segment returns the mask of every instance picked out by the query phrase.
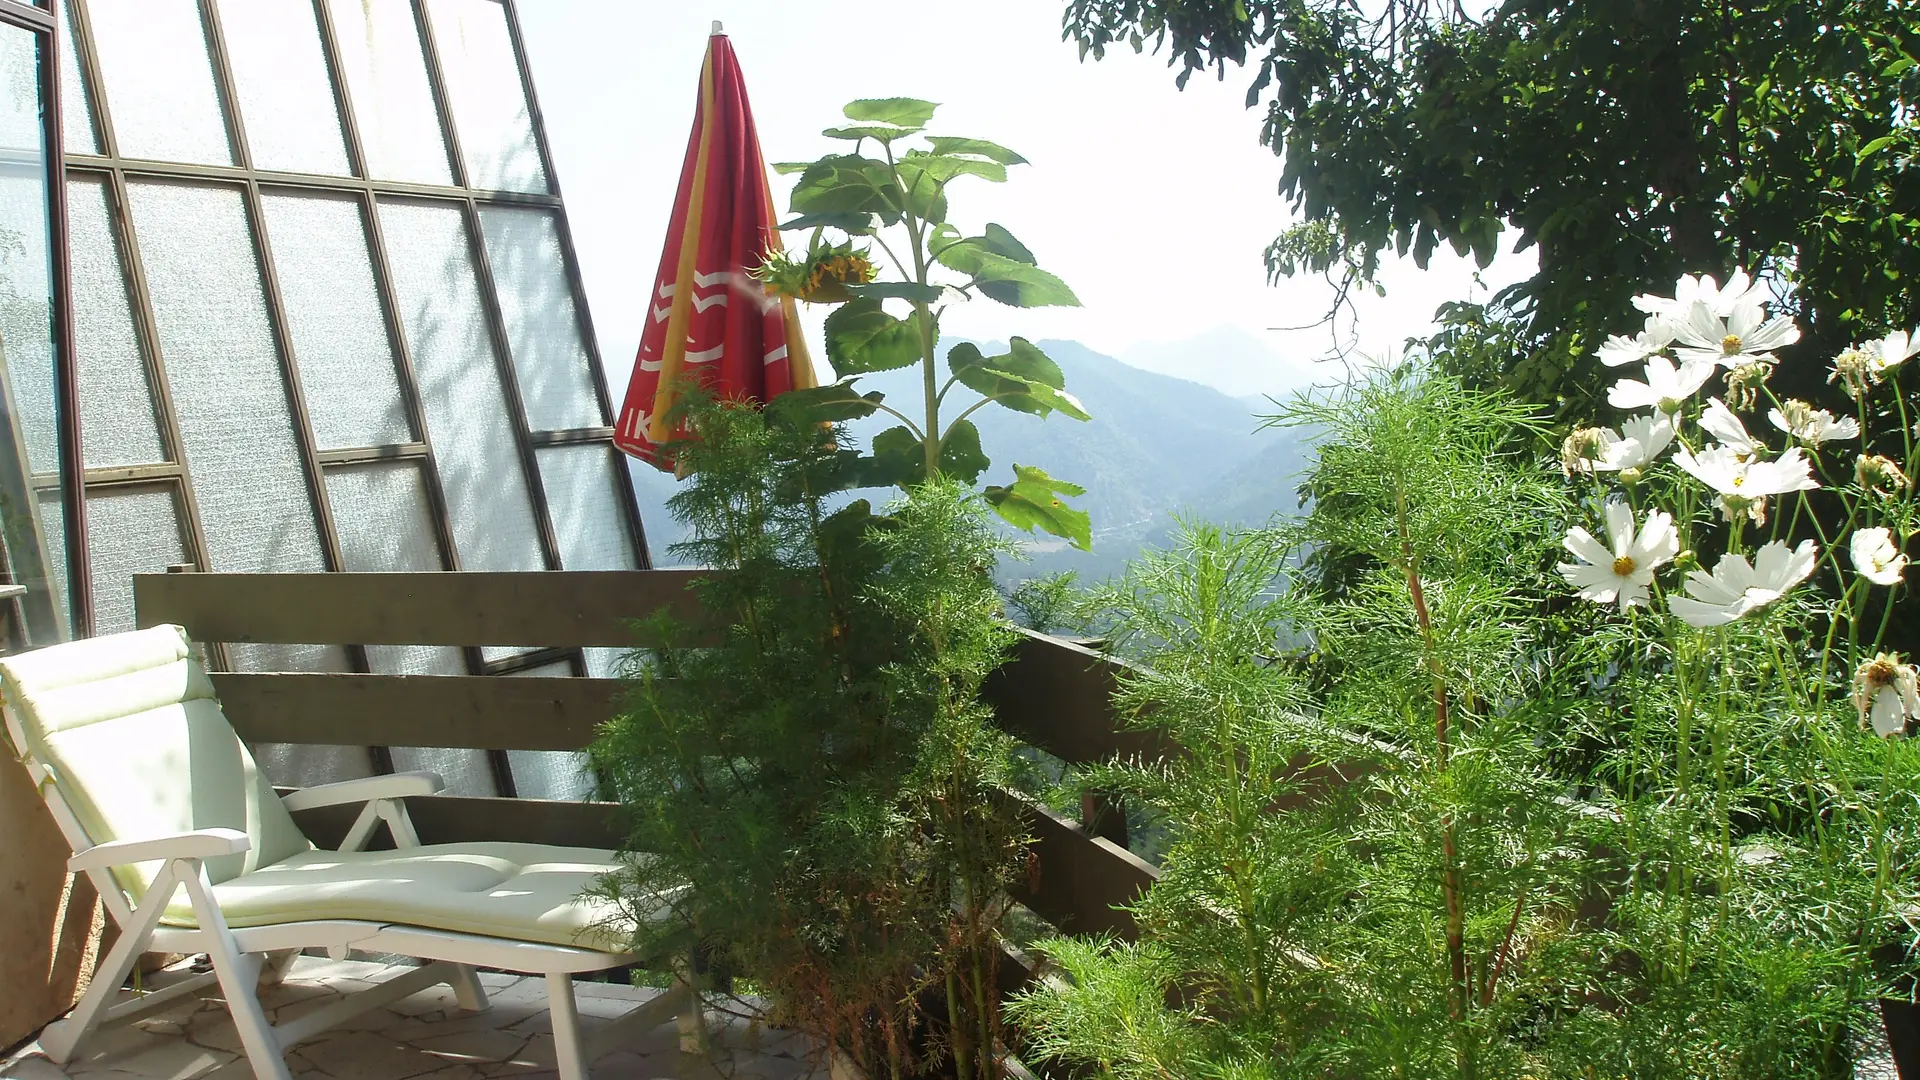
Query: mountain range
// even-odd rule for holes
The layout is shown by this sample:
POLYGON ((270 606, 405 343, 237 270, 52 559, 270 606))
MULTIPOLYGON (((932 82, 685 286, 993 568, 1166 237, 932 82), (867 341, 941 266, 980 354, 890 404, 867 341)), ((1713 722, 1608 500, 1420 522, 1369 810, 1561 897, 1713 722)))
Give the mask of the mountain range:
MULTIPOLYGON (((1013 463, 1035 466, 1085 487, 1088 494, 1072 501, 1093 517, 1093 551, 1083 553, 1052 537, 1015 534, 1028 559, 1002 569, 1008 579, 1066 570, 1076 570, 1083 582, 1097 581, 1118 572, 1145 546, 1165 544, 1176 526, 1174 514, 1221 524, 1257 525, 1298 506, 1294 491, 1311 458, 1311 442, 1301 431, 1262 427, 1255 403, 1272 410, 1263 398, 1247 399, 1198 382, 1136 367, 1072 341, 1035 342, 1062 368, 1068 388, 1094 418, 1080 423, 1057 413, 1044 419, 991 406, 973 414, 986 452, 995 462, 983 479, 988 484, 1008 481, 1013 463)), ((676 484, 672 477, 636 463, 633 471, 649 545, 657 566, 675 565, 666 548, 683 534, 664 507, 676 484)), ((880 390, 893 402, 919 400, 917 369, 864 376, 862 391, 880 390)), ((849 425, 861 445, 895 421, 882 415, 849 425)), ((989 356, 1005 350, 1004 343, 978 343, 989 356)))

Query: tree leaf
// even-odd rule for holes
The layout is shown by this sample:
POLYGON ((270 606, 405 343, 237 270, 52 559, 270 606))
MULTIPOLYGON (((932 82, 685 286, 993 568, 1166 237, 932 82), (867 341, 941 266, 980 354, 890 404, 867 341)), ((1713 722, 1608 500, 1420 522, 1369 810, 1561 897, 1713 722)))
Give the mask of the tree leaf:
POLYGON ((875 391, 862 395, 854 388, 854 379, 848 378, 832 384, 790 391, 774 397, 768 405, 769 412, 790 423, 801 425, 847 421, 872 415, 884 399, 882 392, 875 391))
POLYGON ((907 367, 921 359, 921 337, 914 322, 897 318, 885 312, 879 297, 864 296, 839 306, 827 318, 824 329, 827 355, 838 377, 907 367))
POLYGON ((844 107, 843 112, 847 119, 859 122, 875 122, 918 131, 931 121, 938 104, 917 99, 897 97, 893 98, 855 100, 844 107))
POLYGON ((940 452, 940 465, 943 475, 969 485, 974 484, 991 463, 982 448, 979 432, 971 420, 961 419, 953 424, 943 437, 940 452))
POLYGON ((1036 528, 1071 541, 1080 550, 1091 550, 1090 516, 1067 505, 1059 496, 1080 496, 1085 490, 1077 485, 1052 478, 1042 470, 1015 463, 1015 483, 1007 486, 989 486, 983 490, 983 496, 1003 520, 1030 533, 1036 528))
POLYGON ((929 136, 928 140, 932 147, 932 153, 943 155, 969 155, 986 158, 1004 165, 1015 165, 1028 163, 1024 157, 1009 149, 987 140, 953 137, 929 136))
POLYGON ((886 281, 855 285, 846 285, 847 291, 857 296, 868 296, 884 298, 897 298, 931 304, 938 302, 943 294, 942 287, 902 281, 886 281))

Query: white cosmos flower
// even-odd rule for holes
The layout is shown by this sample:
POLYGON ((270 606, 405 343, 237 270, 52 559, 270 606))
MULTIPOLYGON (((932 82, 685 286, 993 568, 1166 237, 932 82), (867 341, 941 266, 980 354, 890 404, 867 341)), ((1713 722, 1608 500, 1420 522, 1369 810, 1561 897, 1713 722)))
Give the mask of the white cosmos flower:
POLYGON ((1869 342, 1861 348, 1869 354, 1869 362, 1876 377, 1920 353, 1920 328, 1912 332, 1896 330, 1876 341, 1869 342))
POLYGON ((1736 269, 1723 289, 1711 275, 1683 275, 1676 281, 1674 295, 1667 298, 1646 293, 1633 299, 1634 306, 1644 312, 1676 319, 1684 318, 1695 302, 1705 303, 1714 314, 1724 318, 1730 316, 1736 308, 1747 304, 1757 305, 1767 298, 1767 289, 1763 284, 1750 278, 1743 269, 1736 269))
POLYGON ((1696 301, 1676 328, 1679 345, 1675 348, 1682 360, 1716 363, 1732 368, 1749 362, 1771 360, 1771 352, 1799 340, 1800 330, 1790 317, 1782 316, 1769 319, 1758 302, 1740 304, 1723 317, 1705 302, 1696 301))
POLYGON ((1664 349, 1673 341, 1676 331, 1669 320, 1659 315, 1649 315, 1641 332, 1635 336, 1611 335, 1598 351, 1598 358, 1606 367, 1617 367, 1639 362, 1664 349))
POLYGON ((1632 509, 1622 500, 1608 501, 1604 511, 1609 544, 1603 545, 1581 526, 1570 527, 1562 544, 1579 561, 1559 564, 1559 571, 1584 599, 1604 604, 1617 601, 1622 612, 1632 605, 1646 605, 1654 569, 1678 555, 1678 539, 1669 514, 1652 510, 1636 536, 1632 509))
POLYGON ((1850 556, 1856 571, 1873 583, 1880 585, 1894 585, 1900 581, 1908 559, 1893 541, 1890 531, 1885 526, 1855 530, 1850 539, 1850 556))
POLYGON ((1890 737, 1902 732, 1909 717, 1920 716, 1920 676, 1911 665, 1901 663, 1899 654, 1882 652, 1856 669, 1852 696, 1863 724, 1871 721, 1874 731, 1882 737, 1890 737))
POLYGON ((1750 499, 1819 487, 1818 482, 1811 477, 1810 466, 1800 447, 1791 447, 1771 461, 1756 460, 1729 446, 1710 444, 1696 455, 1683 447, 1675 451, 1674 460, 1684 470, 1722 495, 1750 499))
POLYGON ((1827 441, 1856 438, 1859 434, 1859 422, 1852 417, 1836 419, 1833 414, 1824 409, 1816 410, 1804 401, 1789 399, 1781 407, 1770 410, 1768 416, 1774 426, 1806 444, 1816 445, 1827 441))
POLYGON ((1610 389, 1608 399, 1613 406, 1623 409, 1655 408, 1664 413, 1677 413, 1686 400, 1690 399, 1714 373, 1715 363, 1684 362, 1677 370, 1671 360, 1661 354, 1647 357, 1645 364, 1646 382, 1623 378, 1610 389))
POLYGON ((1774 540, 1760 547, 1751 565, 1743 555, 1731 552, 1723 556, 1710 574, 1696 569, 1687 575, 1685 596, 1672 596, 1668 603, 1672 613, 1693 627, 1723 626, 1775 601, 1813 572, 1818 549, 1812 540, 1803 540, 1798 547, 1790 550, 1784 541, 1774 540))
POLYGON ((1646 468, 1672 443, 1675 433, 1675 421, 1671 415, 1656 413, 1633 416, 1622 425, 1620 435, 1603 448, 1603 457, 1595 468, 1610 471, 1646 468))
POLYGON ((1725 404, 1719 397, 1709 399, 1709 404, 1699 419, 1700 427, 1716 437, 1724 445, 1745 457, 1751 457, 1767 449, 1748 433, 1740 419, 1725 404))

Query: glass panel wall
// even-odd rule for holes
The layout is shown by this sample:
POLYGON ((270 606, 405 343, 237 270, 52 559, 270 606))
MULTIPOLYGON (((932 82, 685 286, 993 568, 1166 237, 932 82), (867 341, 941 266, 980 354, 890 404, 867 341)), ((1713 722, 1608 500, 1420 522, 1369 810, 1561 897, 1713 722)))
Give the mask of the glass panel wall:
MULTIPOLYGON (((105 630, 131 624, 131 575, 180 564, 211 571, 534 570, 648 565, 631 492, 615 480, 609 399, 578 285, 577 268, 509 5, 496 0, 59 0, 65 15, 54 72, 71 105, 64 113, 85 437, 86 490, 118 533, 87 548, 105 630)), ((488 675, 607 667, 607 656, 478 644, 464 648, 224 646, 210 658, 231 668, 488 675)), ((430 766, 469 794, 513 794, 515 768, 505 753, 274 746, 261 755, 276 782, 305 783, 393 767, 430 766)), ((21 427, 21 455, 58 451, 53 427, 21 427)), ((45 395, 46 377, 15 383, 45 395)), ((0 218, 10 197, 0 175, 0 218)))

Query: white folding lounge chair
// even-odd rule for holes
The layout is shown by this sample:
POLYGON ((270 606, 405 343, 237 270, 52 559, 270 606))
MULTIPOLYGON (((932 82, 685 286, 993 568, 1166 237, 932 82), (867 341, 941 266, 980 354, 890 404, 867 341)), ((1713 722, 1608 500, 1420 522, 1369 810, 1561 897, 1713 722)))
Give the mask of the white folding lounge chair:
POLYGON ((289 1080, 284 1049, 360 1013, 439 983, 449 984, 464 1009, 487 1008, 475 965, 547 976, 558 1073, 567 1080, 584 1080, 588 1061, 679 1013, 687 1035, 699 1019, 698 1000, 684 982, 581 1040, 571 975, 631 964, 636 958, 596 935, 614 910, 579 895, 616 861, 611 851, 514 843, 420 845, 402 799, 440 790, 440 778, 427 773, 394 774, 319 786, 277 797, 226 719, 181 627, 161 627, 54 646, 0 661, 7 734, 75 852, 69 868, 89 875, 121 933, 73 1014, 43 1031, 39 1045, 51 1059, 64 1064, 92 1029, 218 981, 256 1077, 289 1080), (349 949, 417 957, 429 963, 375 988, 275 1026, 268 1024, 256 990, 307 947, 344 957, 349 949), (208 954, 213 973, 109 1008, 137 955, 146 951, 208 954), (317 850, 298 829, 289 810, 349 803, 366 804, 338 852, 317 850), (398 850, 361 851, 380 821, 385 821, 398 850))

